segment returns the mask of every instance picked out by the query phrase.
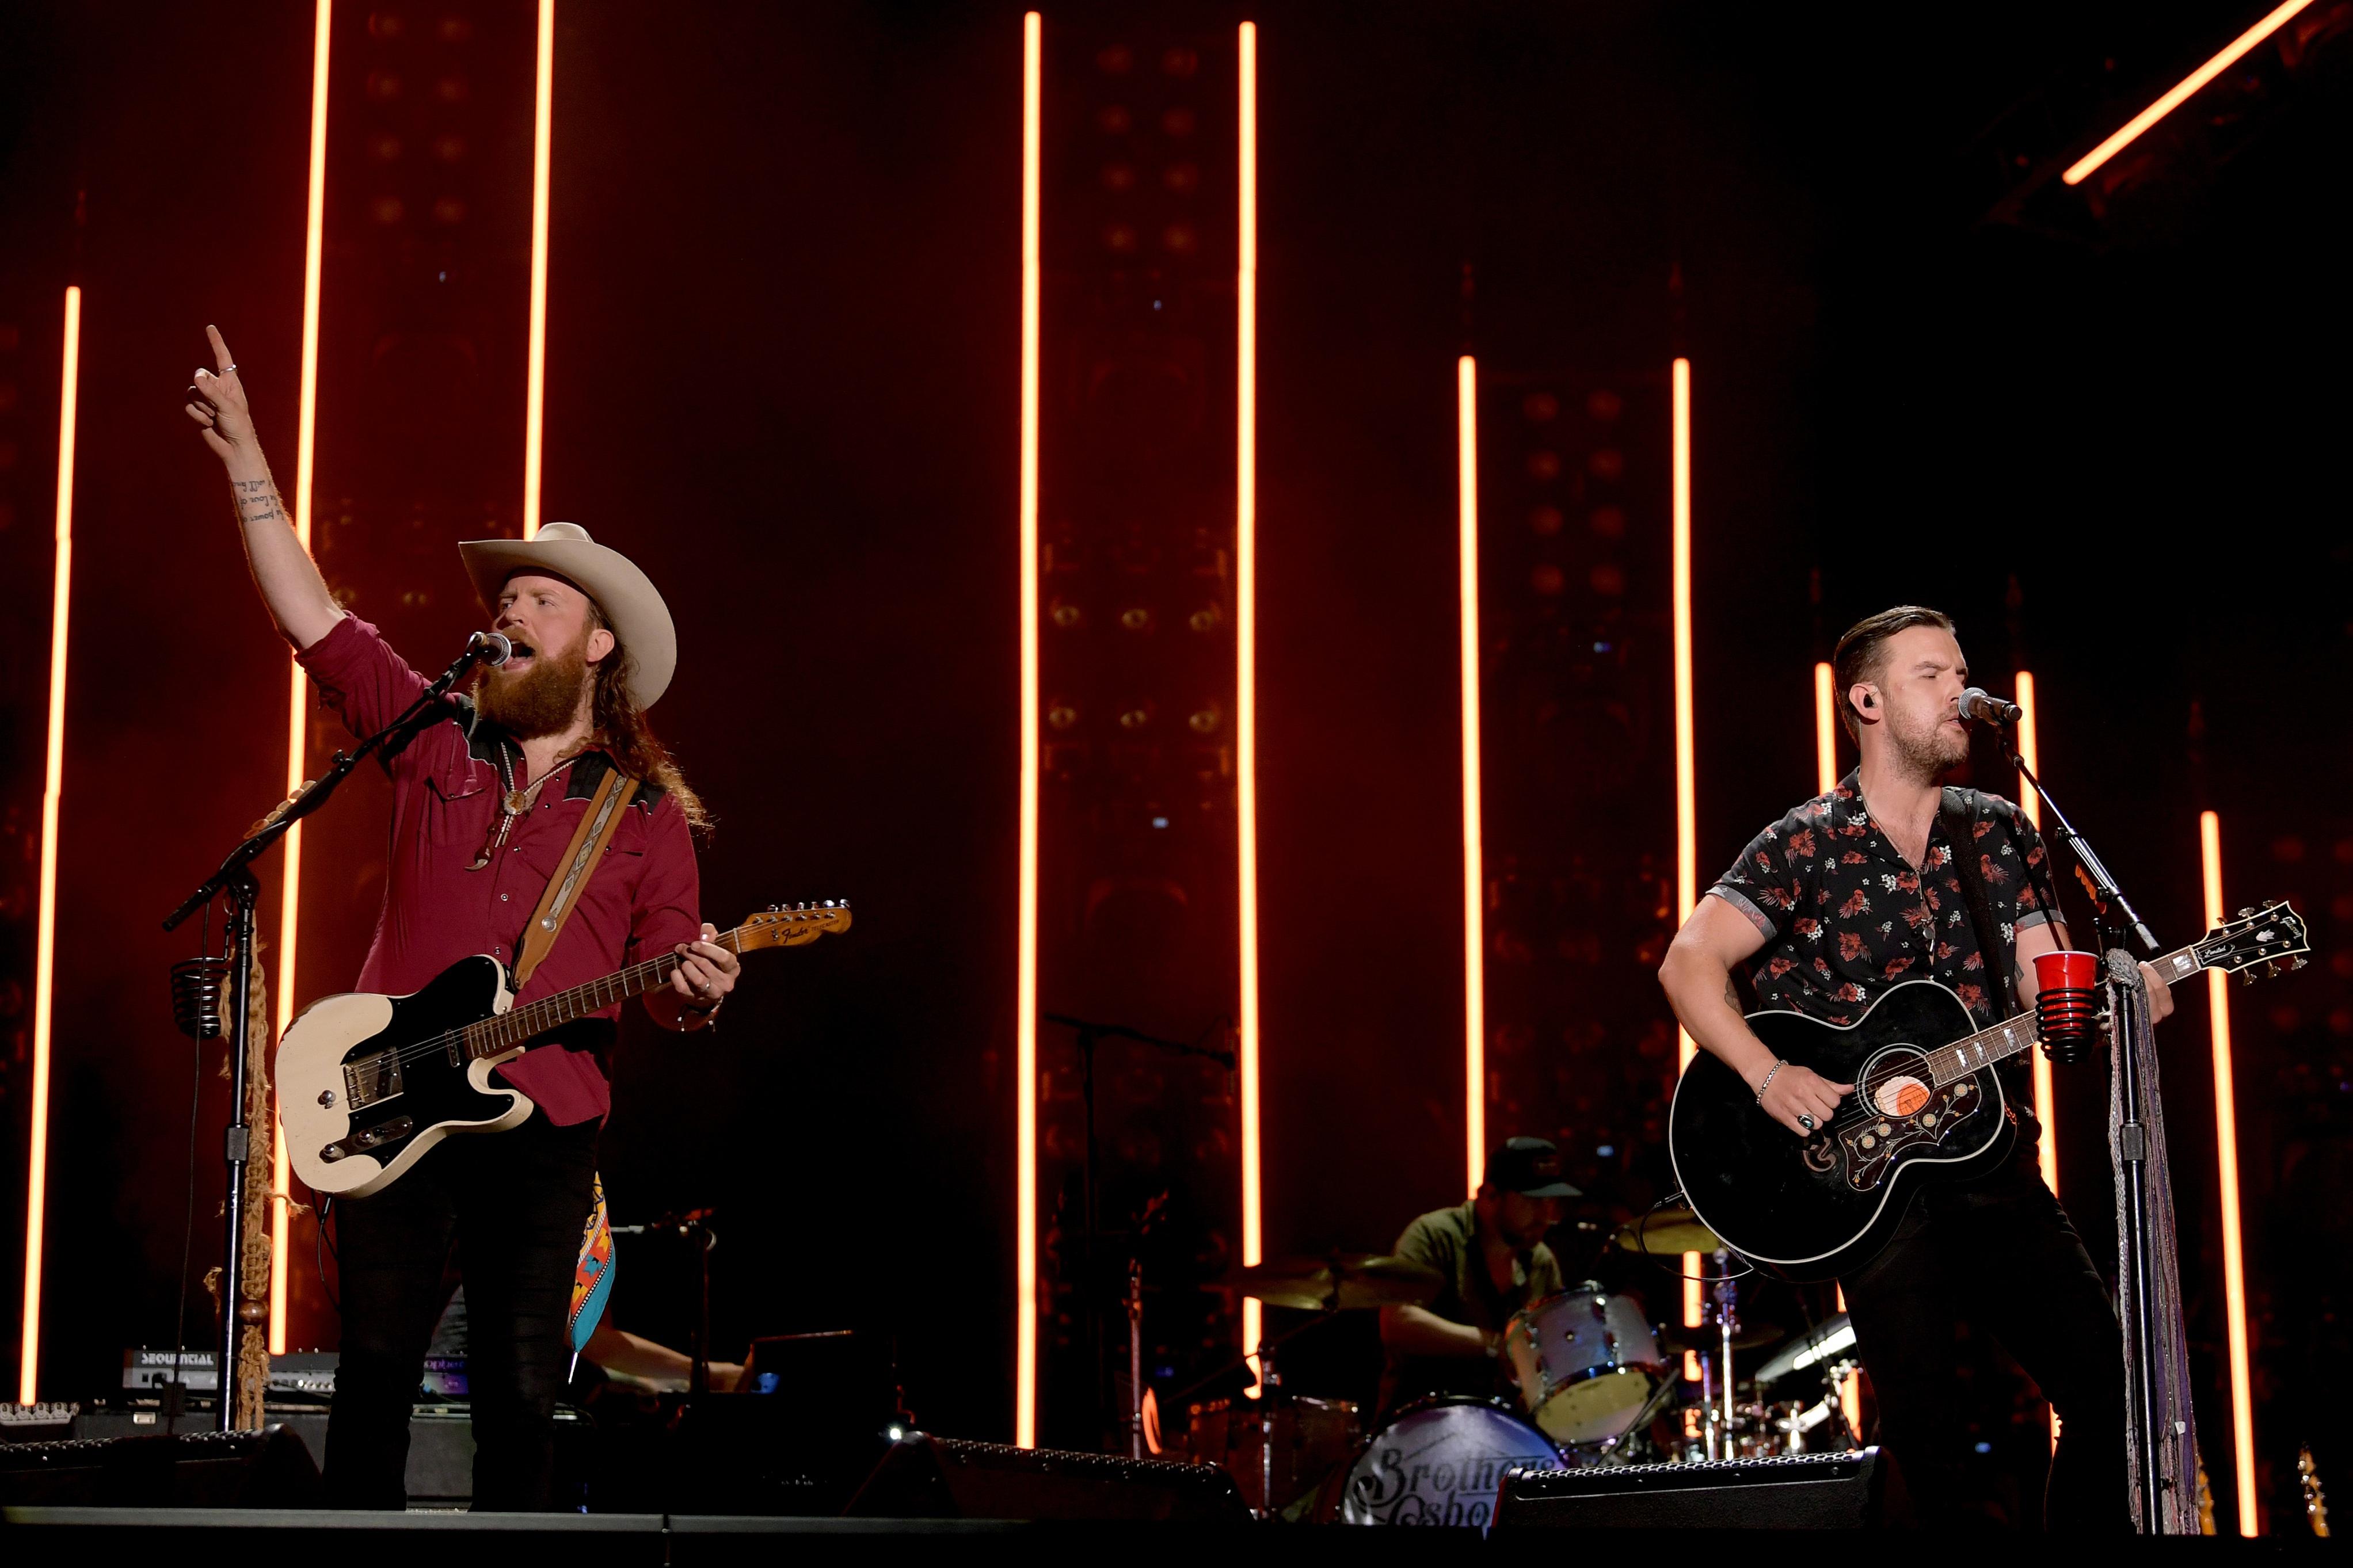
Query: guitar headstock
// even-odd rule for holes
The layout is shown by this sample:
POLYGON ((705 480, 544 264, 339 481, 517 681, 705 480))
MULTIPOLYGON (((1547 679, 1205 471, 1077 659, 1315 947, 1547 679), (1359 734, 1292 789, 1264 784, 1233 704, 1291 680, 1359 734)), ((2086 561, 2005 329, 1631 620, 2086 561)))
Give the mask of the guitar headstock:
POLYGON ((2242 973, 2243 981, 2253 983, 2255 966, 2263 965, 2267 973, 2276 975, 2305 967, 2309 949, 2306 922, 2287 900, 2277 900, 2260 909, 2242 909, 2236 917, 2211 930, 2194 949, 2201 967, 2242 973))
POLYGON ((749 917, 736 929, 736 952, 746 952, 765 948, 806 945, 827 934, 846 931, 852 924, 851 911, 847 900, 776 906, 749 917))

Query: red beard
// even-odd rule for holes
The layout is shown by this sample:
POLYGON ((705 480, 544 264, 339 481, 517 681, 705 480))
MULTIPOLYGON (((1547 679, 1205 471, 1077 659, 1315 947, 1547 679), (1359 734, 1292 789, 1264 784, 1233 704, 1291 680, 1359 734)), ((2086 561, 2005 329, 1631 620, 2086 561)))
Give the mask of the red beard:
POLYGON ((592 679, 582 646, 578 642, 563 651, 541 649, 528 668, 517 673, 487 668, 477 687, 476 697, 481 715, 522 741, 559 734, 571 727, 580 713, 582 700, 592 679))

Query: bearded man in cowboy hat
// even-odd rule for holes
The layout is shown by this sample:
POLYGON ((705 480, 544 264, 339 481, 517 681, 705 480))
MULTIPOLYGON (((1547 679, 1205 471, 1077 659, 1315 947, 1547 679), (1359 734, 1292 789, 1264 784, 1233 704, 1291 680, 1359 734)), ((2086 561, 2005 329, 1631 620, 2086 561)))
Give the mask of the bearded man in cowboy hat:
MULTIPOLYGON (((357 989, 395 994, 417 990, 458 959, 485 952, 512 965, 525 924, 563 860, 600 781, 616 769, 640 786, 518 1005, 670 950, 683 956, 670 985, 643 998, 657 1024, 681 1031, 708 1026, 737 980, 738 962, 699 921, 699 878, 690 830, 707 825, 701 805, 643 718, 671 680, 676 633, 663 600, 639 568, 572 523, 553 523, 532 540, 481 540, 459 546, 475 589, 514 652, 385 763, 395 795, 386 896, 357 989)), ((547 1035, 498 1074, 537 1106, 527 1122, 501 1135, 445 1140, 393 1187, 335 1208, 343 1323, 325 1481, 332 1504, 401 1509, 410 1415, 453 1247, 469 1298, 476 1508, 527 1510, 551 1507, 553 1405, 565 1376, 567 1307, 583 1222, 591 1210, 596 1131, 611 1103, 605 1062, 616 1035, 618 1006, 547 1035)), ((228 472, 248 562, 268 610, 329 703, 358 736, 382 729, 428 683, 332 595, 294 532, 264 460, 234 361, 217 331, 207 330, 217 369, 196 371, 185 409, 228 472)))

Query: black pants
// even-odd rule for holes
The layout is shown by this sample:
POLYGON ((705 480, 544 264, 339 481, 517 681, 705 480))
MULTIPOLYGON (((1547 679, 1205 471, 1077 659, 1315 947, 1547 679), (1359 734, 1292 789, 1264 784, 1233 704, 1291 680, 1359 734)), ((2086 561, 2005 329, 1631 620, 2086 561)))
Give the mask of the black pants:
POLYGON ((1842 1282, 1861 1354, 1877 1399, 1883 1436, 1898 1461, 1924 1527, 1947 1527, 1962 1521, 1959 1426, 1954 1378, 1957 1319, 1996 1339, 2032 1377, 2063 1421, 2046 1499, 2045 1521, 2052 1531, 2126 1531, 2130 1525, 2125 1441, 2126 1404, 2120 1330, 2105 1289, 2068 1217, 2037 1171, 2032 1145, 2022 1142, 2005 1165, 1978 1181, 1925 1188, 1887 1248, 1842 1282))
POLYGON ((404 1507, 410 1413, 421 1383, 425 1355, 443 1300, 444 1273, 454 1240, 467 1296, 469 1324, 468 1377, 476 1447, 473 1506, 484 1510, 543 1510, 551 1506, 553 1410, 570 1359, 565 1321, 583 1226, 592 1206, 597 1121, 557 1128, 537 1111, 522 1126, 503 1133, 447 1138, 386 1192, 335 1206, 343 1330, 329 1432, 325 1488, 332 1507, 396 1510, 404 1507))

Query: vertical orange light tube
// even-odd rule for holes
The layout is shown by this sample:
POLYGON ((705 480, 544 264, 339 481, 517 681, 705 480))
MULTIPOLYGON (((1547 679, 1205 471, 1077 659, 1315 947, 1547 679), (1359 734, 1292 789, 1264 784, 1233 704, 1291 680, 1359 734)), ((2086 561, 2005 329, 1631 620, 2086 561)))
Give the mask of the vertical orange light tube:
POLYGON ((534 538, 540 525, 551 154, 555 0, 539 0, 534 130, 533 191, 526 384, 526 418, 522 529, 523 539, 534 538))
MULTIPOLYGON (((311 536, 320 301, 322 282, 332 0, 317 0, 315 22, 301 370, 298 397, 297 478, 293 500, 297 537, 307 551, 311 536)), ((282 1123, 273 1116, 272 1245, 269 1332, 269 1353, 285 1354, 290 1188, 282 1123)), ((303 825, 297 822, 284 838, 276 1026, 281 1037, 294 1014, 303 825)), ((300 667, 291 667, 289 678, 287 793, 290 795, 304 783, 307 680, 300 667)))
MULTIPOLYGON (((2239 1531, 2244 1538, 2257 1535, 2259 1524, 2250 1364, 2247 1331, 2234 1090, 2227 974, 2219 969, 2207 971, 2213 1065, 2216 1124, 2239 1531)), ((2208 810, 2200 816, 2203 883, 2208 928, 2212 929, 2225 919, 2218 814, 2208 810)))
POLYGON ((37 1400, 45 1221, 47 1118, 54 1015, 55 898, 61 805, 72 550, 72 501, 78 411, 78 373, 82 290, 70 285, 65 291, 56 511, 51 653, 37 916, 37 943, 31 1043, 32 1070, 21 1348, 18 1401, 29 1405, 37 1400))
POLYGON ((1458 431, 1460 600, 1465 1020, 1466 1192, 1474 1196, 1482 1178, 1485 1145, 1483 1034, 1483 903, 1477 459, 1476 371, 1474 357, 1465 354, 1458 363, 1458 431))
MULTIPOLYGON (((1691 585, 1692 512, 1690 361, 1680 356, 1673 361, 1672 374, 1672 582, 1673 655, 1677 869, 1676 891, 1678 924, 1688 920, 1696 903, 1696 830, 1691 585)), ((1696 1279, 1701 1258, 1695 1253, 1684 1255, 1684 1322, 1696 1327, 1702 1321, 1702 1287, 1696 1279)), ((1697 1047, 1688 1034, 1678 1028, 1678 1071, 1687 1067, 1697 1047)))
MULTIPOLYGON (((1818 661, 1814 668, 1814 691, 1817 736, 1817 771, 1819 793, 1828 794, 1838 783, 1836 738, 1840 723, 1832 664, 1818 661)), ((1859 1432, 1861 1422, 1859 1391, 1852 1376, 1841 1384, 1841 1407, 1850 1431, 1859 1432)), ((1836 1310, 1843 1313, 1848 1310, 1841 1285, 1835 1289, 1836 1310)))
MULTIPOLYGON (((2039 1165, 2043 1180, 2055 1194, 2059 1186, 2055 1131, 2055 1089, 2052 1063, 2040 1049, 2030 1052, 2036 1114, 2045 1131, 2039 1147, 2039 1165)), ((2020 670, 2015 677, 2016 700, 2021 711, 2017 729, 2019 752, 2028 770, 2039 773, 2041 767, 2037 732, 2036 681, 2031 671, 2020 670)), ((2040 828, 2041 803, 2039 793, 2021 780, 2020 801, 2031 825, 2040 828)), ((2059 917, 2057 910, 2049 912, 2054 921, 2059 917)))
MULTIPOLYGON (((1236 596, 1237 613, 1237 815, 1239 845, 1240 1009, 1239 1069, 1240 1106, 1241 1262, 1246 1268, 1262 1261, 1257 878, 1255 773, 1255 370, 1257 250, 1256 25, 1244 21, 1239 27, 1239 224, 1237 361, 1236 596)), ((1242 1329, 1245 1350, 1255 1352, 1261 1335, 1261 1302, 1244 1299, 1242 1329)))
POLYGON ((1839 723, 1833 683, 1833 666, 1827 662, 1818 662, 1814 668, 1815 707, 1817 729, 1817 768, 1819 792, 1826 795, 1838 782, 1836 737, 1839 723))
POLYGON ((1017 1071, 1016 1445, 1035 1447, 1038 1396, 1037 988, 1039 763, 1039 490, 1042 17, 1034 10, 1024 16, 1018 485, 1020 721, 1017 920, 1017 1071))

